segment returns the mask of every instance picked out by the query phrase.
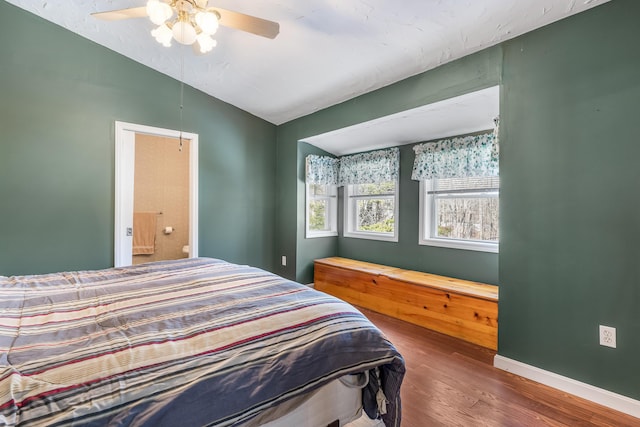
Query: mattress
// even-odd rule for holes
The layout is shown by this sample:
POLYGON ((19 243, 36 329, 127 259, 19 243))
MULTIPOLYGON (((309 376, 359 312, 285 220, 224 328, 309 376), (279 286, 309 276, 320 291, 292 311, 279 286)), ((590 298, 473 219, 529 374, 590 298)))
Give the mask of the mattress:
POLYGON ((29 276, 0 277, 0 425, 105 425, 124 426, 205 425, 228 426, 255 425, 274 408, 297 407, 296 401, 348 374, 370 373, 370 380, 359 393, 364 411, 372 418, 382 417, 388 427, 400 425, 400 386, 404 373, 404 360, 387 338, 355 308, 339 300, 263 270, 207 258, 199 258, 144 264, 123 268, 29 276))
POLYGON ((330 382, 303 399, 299 402, 294 401, 289 404, 283 404, 272 413, 259 416, 252 420, 248 425, 267 427, 313 427, 326 426, 333 422, 338 420, 342 426, 359 418, 362 413, 362 400, 361 389, 347 387, 338 379, 330 382), (278 418, 270 420, 273 416, 278 418))

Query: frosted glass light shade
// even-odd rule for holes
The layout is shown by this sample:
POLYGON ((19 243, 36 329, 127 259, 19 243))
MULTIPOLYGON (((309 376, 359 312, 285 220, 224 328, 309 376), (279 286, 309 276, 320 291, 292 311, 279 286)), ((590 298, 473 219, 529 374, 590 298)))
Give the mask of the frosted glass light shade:
POLYGON ((195 16, 195 20, 198 26, 204 34, 213 35, 217 31, 219 24, 217 15, 211 12, 198 12, 195 16))
POLYGON ((156 11, 158 7, 159 0, 148 0, 147 4, 146 5, 146 12, 148 16, 152 16, 156 11))
POLYGON ((200 52, 202 53, 206 53, 210 51, 217 45, 217 41, 211 38, 208 34, 202 33, 201 34, 197 36, 197 40, 199 47, 200 52))
MULTIPOLYGON (((170 47, 172 38, 181 44, 188 45, 193 45, 194 50, 199 53, 206 53, 212 50, 218 43, 210 36, 217 31, 219 23, 218 20, 219 15, 215 12, 210 12, 202 9, 198 11, 193 9, 181 9, 185 5, 180 2, 180 12, 177 19, 171 19, 174 13, 174 8, 166 0, 148 0, 146 8, 146 11, 150 18, 158 27, 151 31, 152 36, 161 44, 166 47, 170 47)), ((174 0, 171 4, 177 4, 174 0)))
POLYGON ((171 30, 164 24, 151 31, 152 36, 161 44, 166 47, 171 47, 171 41, 173 34, 171 30))
POLYGON ((197 35, 194 27, 190 23, 182 21, 177 21, 173 26, 172 33, 175 40, 180 43, 185 45, 189 45, 193 44, 196 40, 197 35))
POLYGON ((158 0, 149 0, 147 4, 146 10, 147 14, 152 22, 157 25, 161 25, 173 15, 173 11, 169 4, 162 2, 158 0))

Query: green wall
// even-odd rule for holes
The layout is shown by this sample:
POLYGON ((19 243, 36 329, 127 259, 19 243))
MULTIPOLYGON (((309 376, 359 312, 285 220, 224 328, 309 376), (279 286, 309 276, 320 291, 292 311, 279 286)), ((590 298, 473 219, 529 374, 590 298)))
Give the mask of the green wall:
MULTIPOLYGON (((312 239, 303 238, 298 241, 296 261, 297 276, 300 282, 307 284, 312 282, 313 272, 313 259, 335 256, 338 252, 337 237, 317 237, 312 239)), ((306 191, 305 182, 305 159, 309 154, 333 156, 331 154, 307 143, 301 142, 298 145, 297 158, 302 160, 298 162, 297 183, 298 191, 302 191, 302 197, 305 198, 306 191)), ((297 233, 304 237, 306 232, 306 210, 303 209, 302 213, 298 215, 299 220, 297 224, 297 233)), ((340 218, 339 212, 337 217, 340 218)))
POLYGON ((498 270, 496 254, 430 247, 418 246, 418 183, 410 180, 410 174, 413 162, 413 153, 409 146, 401 148, 400 229, 399 243, 395 243, 337 237, 337 251, 329 254, 326 241, 319 239, 305 239, 304 230, 305 195, 304 180, 304 157, 297 147, 300 139, 341 128, 499 84, 500 80, 502 51, 500 47, 494 47, 356 98, 278 127, 278 208, 276 234, 278 240, 277 255, 297 256, 298 262, 281 268, 279 273, 303 283, 313 282, 312 259, 324 256, 341 256, 454 276, 472 280, 497 283, 498 270))
POLYGON ((305 142, 298 142, 298 169, 297 173, 298 193, 302 201, 302 212, 298 215, 297 232, 299 237, 297 247, 297 280, 306 283, 313 282, 313 259, 339 255, 344 257, 451 276, 488 283, 498 283, 498 254, 492 253, 440 248, 418 244, 419 226, 419 182, 410 179, 414 160, 413 144, 400 147, 400 171, 399 242, 389 242, 342 237, 343 226, 342 217, 343 207, 342 188, 339 189, 338 223, 339 237, 314 238, 310 239, 305 238, 305 159, 308 154, 331 155, 305 142))
MULTIPOLYGON (((178 82, 7 3, 0 2, 0 224, 0 274, 7 275, 109 267, 113 265, 114 205, 114 121, 118 120, 172 129, 180 128, 178 104, 180 87, 178 82)), ((199 228, 200 254, 273 269, 275 206, 272 190, 275 186, 276 126, 186 86, 183 129, 200 135, 199 228)))
MULTIPOLYGON (((499 354, 637 399, 640 395, 636 361, 640 359, 640 322, 637 315, 640 300, 639 223, 640 145, 635 137, 640 86, 639 1, 615 0, 591 10, 408 79, 277 127, 192 89, 186 87, 184 130, 200 134, 200 254, 268 268, 304 283, 311 282, 311 260, 318 256, 341 255, 500 284, 499 354), (312 148, 297 143, 301 139, 497 84, 501 84, 501 249, 499 256, 440 248, 417 247, 417 183, 409 181, 407 169, 413 158, 409 147, 402 147, 400 243, 393 244, 338 238, 304 239, 304 193, 302 160, 312 148), (600 347, 597 342, 598 324, 617 327, 618 349, 600 347), (280 255, 288 256, 287 267, 280 267, 280 255)), ((169 128, 179 128, 177 105, 179 86, 178 82, 0 1, 0 215, 0 275, 108 267, 113 263, 114 121, 119 120, 169 128)))
POLYGON ((615 0, 504 44, 504 67, 501 109, 501 213, 499 354, 634 398, 640 398, 640 316, 640 269, 638 245, 640 241, 640 146, 637 129, 640 94, 640 24, 640 1, 615 0), (617 327, 618 348, 614 349, 598 346, 598 324, 617 327))
POLYGON ((415 157, 412 145, 400 146, 399 231, 399 237, 398 242, 389 242, 341 237, 339 239, 339 255, 348 258, 355 259, 403 268, 494 284, 498 284, 498 254, 485 252, 453 249, 422 245, 418 245, 419 229, 419 182, 411 180, 411 174, 415 157))
POLYGON ((400 240, 398 244, 338 238, 337 255, 436 272, 500 284, 499 354, 544 369, 639 400, 640 320, 637 313, 640 300, 640 266, 637 247, 640 240, 640 166, 640 144, 637 137, 638 105, 640 98, 640 50, 636 46, 640 36, 640 1, 616 0, 470 56, 278 127, 278 211, 276 229, 278 256, 296 254, 300 261, 282 272, 305 283, 312 280, 309 267, 316 243, 304 241, 304 191, 300 152, 295 147, 300 139, 501 83, 501 245, 497 259, 490 254, 474 254, 445 248, 417 248, 417 183, 408 181, 408 169, 413 157, 408 146, 401 149, 400 240), (618 348, 614 349, 598 346, 598 324, 617 327, 618 348))

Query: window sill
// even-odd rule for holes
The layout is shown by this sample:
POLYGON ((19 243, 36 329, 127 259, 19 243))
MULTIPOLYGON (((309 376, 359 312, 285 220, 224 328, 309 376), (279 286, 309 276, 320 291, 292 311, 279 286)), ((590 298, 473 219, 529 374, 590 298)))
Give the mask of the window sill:
POLYGON ((334 231, 329 231, 325 232, 320 232, 306 233, 305 238, 309 239, 311 238, 332 237, 338 236, 338 233, 334 231))
POLYGON ((375 240, 393 242, 398 242, 398 238, 397 235, 383 234, 376 233, 356 232, 345 232, 343 237, 352 238, 375 240))
POLYGON ((499 253, 499 244, 493 243, 467 241, 444 239, 431 238, 429 239, 420 239, 419 244, 423 245, 450 248, 457 249, 478 251, 494 253, 499 253))

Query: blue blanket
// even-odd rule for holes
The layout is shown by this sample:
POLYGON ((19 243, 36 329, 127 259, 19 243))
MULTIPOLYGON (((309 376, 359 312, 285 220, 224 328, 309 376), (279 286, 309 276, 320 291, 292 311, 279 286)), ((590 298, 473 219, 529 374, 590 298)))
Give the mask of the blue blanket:
MULTIPOLYGON (((379 369, 379 377, 388 412, 382 417, 387 427, 400 426, 400 386, 404 373, 404 360, 383 334, 352 306, 332 297, 260 269, 204 258, 142 264, 132 267, 31 276, 0 277, 0 424, 27 426, 95 425, 134 426, 233 426, 245 423, 265 409, 307 393, 343 375, 379 369)), ((363 404, 370 414, 378 409, 374 393, 365 393, 363 404)))

